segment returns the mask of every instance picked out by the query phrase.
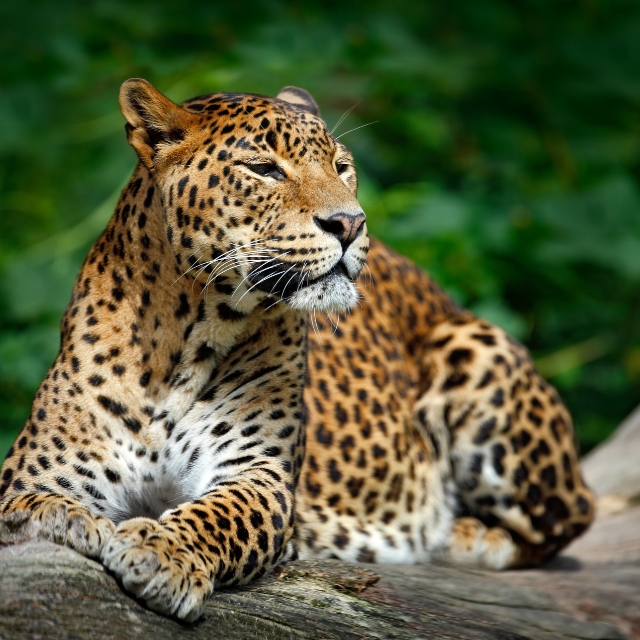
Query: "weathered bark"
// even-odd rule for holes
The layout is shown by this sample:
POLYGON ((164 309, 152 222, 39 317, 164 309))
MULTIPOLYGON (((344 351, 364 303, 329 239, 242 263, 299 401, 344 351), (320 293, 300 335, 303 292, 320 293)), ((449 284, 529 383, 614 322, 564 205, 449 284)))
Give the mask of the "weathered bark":
POLYGON ((204 620, 192 628, 154 614, 127 596, 99 564, 84 558, 72 551, 37 539, 0 549, 0 638, 8 640, 27 638, 82 638, 119 639, 150 637, 159 640, 178 637, 239 639, 244 638, 341 638, 465 638, 472 639, 559 638, 606 639, 640 637, 640 511, 639 507, 598 521, 591 532, 543 570, 496 573, 443 565, 413 566, 354 565, 333 561, 293 563, 249 587, 216 593, 209 603, 204 620))
MULTIPOLYGON (((622 512, 600 517, 589 532, 543 569, 497 573, 439 564, 416 566, 357 565, 332 561, 292 563, 248 587, 216 593, 208 605, 203 621, 191 627, 155 614, 126 595, 102 566, 62 547, 38 539, 37 528, 17 518, 0 525, 0 542, 13 543, 0 548, 0 640, 18 640, 29 638, 93 638, 121 640, 140 638, 246 639, 337 638, 344 640, 364 638, 548 639, 561 638, 599 639, 640 638, 640 508, 625 502, 622 512)), ((630 428, 626 422, 620 433, 592 456, 585 470, 601 496, 612 492, 631 497, 639 491, 624 492, 640 465, 640 444, 632 445, 640 430, 640 413, 630 428), (609 465, 609 475, 621 475, 623 482, 607 481, 608 475, 596 473, 601 464, 609 465)))

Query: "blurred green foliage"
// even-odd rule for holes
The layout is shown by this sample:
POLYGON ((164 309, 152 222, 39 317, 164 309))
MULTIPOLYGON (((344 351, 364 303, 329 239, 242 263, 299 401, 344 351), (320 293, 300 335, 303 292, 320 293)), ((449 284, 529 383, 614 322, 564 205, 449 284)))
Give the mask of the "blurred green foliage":
POLYGON ((117 196, 136 160, 126 143, 116 98, 119 85, 127 77, 144 76, 175 101, 214 91, 245 91, 275 95, 282 85, 299 85, 313 92, 330 127, 349 109, 354 108, 336 132, 354 150, 361 178, 360 197, 373 232, 431 272, 459 301, 510 331, 530 346, 542 371, 560 390, 574 414, 583 451, 607 436, 638 400, 640 368, 640 84, 640 3, 628 0, 478 0, 459 2, 277 2, 246 0, 242 3, 102 0, 97 1, 33 0, 27 3, 2 3, 0 22, 0 455, 26 418, 34 392, 58 350, 58 324, 83 256, 110 216, 117 196))

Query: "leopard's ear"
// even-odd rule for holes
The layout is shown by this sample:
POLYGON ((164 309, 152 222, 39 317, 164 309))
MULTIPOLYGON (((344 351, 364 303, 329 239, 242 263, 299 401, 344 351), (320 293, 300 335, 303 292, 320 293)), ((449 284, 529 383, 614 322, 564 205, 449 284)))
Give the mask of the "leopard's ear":
POLYGON ((128 141, 136 151, 142 163, 148 168, 152 169, 158 149, 181 142, 185 137, 194 116, 174 103, 158 91, 147 81, 143 79, 135 78, 125 81, 121 86, 119 98, 120 108, 127 122, 126 127, 128 141))
POLYGON ((320 116, 320 110, 317 104, 311 94, 305 90, 294 86, 288 86, 281 89, 277 96, 277 99, 285 101, 295 105, 317 116, 320 116))

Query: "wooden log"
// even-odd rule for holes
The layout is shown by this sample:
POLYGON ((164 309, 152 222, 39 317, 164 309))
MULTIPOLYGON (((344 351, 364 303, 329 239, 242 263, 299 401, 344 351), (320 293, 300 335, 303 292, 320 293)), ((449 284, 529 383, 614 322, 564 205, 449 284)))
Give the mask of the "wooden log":
MULTIPOLYGON (((201 622, 191 626, 157 615, 125 594, 102 566, 63 547, 34 538, 0 548, 0 636, 1 640, 88 638, 123 640, 145 637, 161 640, 178 637, 240 639, 338 638, 342 640, 372 638, 541 639, 567 638, 598 639, 640 638, 640 508, 597 521, 589 534, 544 569, 495 573, 441 564, 409 566, 360 565, 331 561, 293 562, 248 587, 214 593, 201 622)), ((19 526, 12 526, 14 538, 19 526)))
POLYGON ((583 473, 586 481, 596 492, 599 496, 614 495, 623 496, 631 501, 640 500, 640 407, 638 407, 616 430, 608 439, 593 450, 583 458, 582 463, 583 473))
POLYGON ((293 562, 247 587, 215 593, 207 606, 204 618, 193 626, 154 614, 125 593, 101 565, 68 549, 39 539, 39 529, 29 520, 13 514, 0 522, 0 640, 92 638, 122 640, 145 637, 161 640, 173 638, 213 639, 310 639, 412 638, 531 640, 565 638, 597 640, 640 639, 640 507, 633 506, 640 492, 640 409, 631 416, 610 439, 584 460, 585 477, 604 502, 613 495, 622 498, 616 509, 604 508, 589 531, 542 569, 496 573, 442 564, 403 566, 350 564, 336 561, 293 562))

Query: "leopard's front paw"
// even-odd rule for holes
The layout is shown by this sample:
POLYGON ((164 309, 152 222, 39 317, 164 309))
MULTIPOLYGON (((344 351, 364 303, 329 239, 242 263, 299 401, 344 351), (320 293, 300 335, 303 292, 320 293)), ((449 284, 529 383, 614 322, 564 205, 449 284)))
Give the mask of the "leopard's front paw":
POLYGON ((125 589, 144 601, 150 609, 165 615, 174 616, 189 622, 195 621, 203 614, 206 603, 213 591, 213 583, 199 565, 197 558, 180 544, 175 535, 156 521, 148 518, 134 518, 120 524, 103 550, 101 558, 104 565, 118 577, 125 589))
POLYGON ((40 524, 40 536, 58 544, 65 545, 73 549, 84 556, 95 559, 99 559, 101 551, 115 529, 114 523, 109 519, 94 513, 77 501, 65 497, 45 494, 34 499, 29 508, 31 519, 40 524))

